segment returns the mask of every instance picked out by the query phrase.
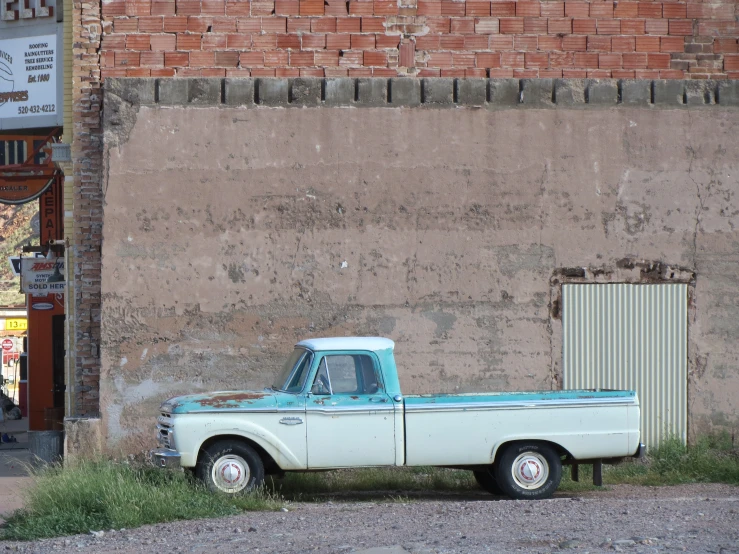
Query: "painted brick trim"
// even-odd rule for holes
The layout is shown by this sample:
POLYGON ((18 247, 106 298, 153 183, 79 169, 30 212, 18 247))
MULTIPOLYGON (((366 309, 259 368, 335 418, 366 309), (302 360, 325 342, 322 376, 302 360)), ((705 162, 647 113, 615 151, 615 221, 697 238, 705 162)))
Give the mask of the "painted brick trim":
POLYGON ((105 81, 105 91, 131 104, 169 106, 214 106, 218 105, 248 107, 419 107, 426 108, 485 107, 489 109, 638 107, 649 108, 739 107, 739 81, 685 80, 496 79, 320 78, 225 78, 142 79, 130 78, 110 78, 105 81))

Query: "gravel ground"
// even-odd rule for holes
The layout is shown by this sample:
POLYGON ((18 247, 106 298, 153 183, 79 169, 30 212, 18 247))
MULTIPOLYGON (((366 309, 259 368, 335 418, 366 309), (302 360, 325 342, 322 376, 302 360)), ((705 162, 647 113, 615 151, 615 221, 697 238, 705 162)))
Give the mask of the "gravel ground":
POLYGON ((606 490, 573 494, 559 493, 552 499, 543 501, 512 501, 482 494, 401 496, 393 500, 336 500, 319 503, 290 503, 287 512, 252 513, 223 519, 176 522, 122 530, 39 541, 30 543, 0 542, 0 550, 41 553, 54 552, 154 552, 193 552, 326 553, 405 554, 508 552, 628 552, 633 553, 672 552, 739 554, 739 487, 713 484, 666 487, 611 486, 606 490))

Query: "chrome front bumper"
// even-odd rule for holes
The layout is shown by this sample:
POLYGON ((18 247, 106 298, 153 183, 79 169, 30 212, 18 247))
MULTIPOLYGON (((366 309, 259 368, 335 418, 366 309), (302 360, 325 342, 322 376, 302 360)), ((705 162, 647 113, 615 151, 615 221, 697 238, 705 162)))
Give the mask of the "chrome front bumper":
POLYGON ((644 443, 640 443, 638 448, 636 452, 633 456, 634 458, 638 458, 640 459, 645 457, 646 453, 646 446, 644 443))
POLYGON ((159 448, 151 451, 152 458, 157 467, 171 469, 177 469, 181 467, 180 465, 181 455, 177 451, 165 448, 159 448))

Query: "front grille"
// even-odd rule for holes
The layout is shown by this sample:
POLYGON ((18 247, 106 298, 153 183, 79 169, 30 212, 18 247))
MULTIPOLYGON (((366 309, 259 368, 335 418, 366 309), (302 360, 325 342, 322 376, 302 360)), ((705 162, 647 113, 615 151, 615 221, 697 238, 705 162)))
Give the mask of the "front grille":
POLYGON ((174 449, 174 433, 173 422, 169 414, 163 413, 158 417, 157 424, 157 438, 160 445, 169 449, 174 449))

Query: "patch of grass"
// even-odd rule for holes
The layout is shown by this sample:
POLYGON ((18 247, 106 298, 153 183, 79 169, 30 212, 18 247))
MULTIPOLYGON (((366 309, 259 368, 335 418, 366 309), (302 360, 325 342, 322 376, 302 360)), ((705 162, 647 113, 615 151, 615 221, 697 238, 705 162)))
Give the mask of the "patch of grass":
MULTIPOLYGON (((626 484, 649 486, 661 486, 694 483, 723 483, 739 485, 739 449, 735 447, 729 434, 724 432, 717 434, 702 436, 693 445, 685 446, 679 438, 667 438, 657 448, 651 449, 644 460, 626 460, 621 464, 613 466, 603 465, 603 485, 626 484)), ((580 482, 573 482, 570 478, 569 466, 564 467, 560 490, 575 492, 600 489, 592 485, 592 466, 584 465, 580 467, 580 482)))
MULTIPOLYGON (((369 468, 337 470, 328 472, 302 473, 289 473, 282 479, 273 481, 272 488, 283 497, 293 500, 305 500, 333 495, 361 492, 389 493, 431 491, 464 492, 480 490, 470 471, 421 466, 405 468, 369 468)), ((383 494, 390 499, 394 495, 383 494)))
POLYGON ((732 439, 727 432, 702 436, 693 445, 685 446, 678 438, 670 438, 663 441, 658 448, 649 451, 647 458, 643 461, 636 461, 612 467, 604 472, 604 483, 623 483, 643 485, 671 485, 689 483, 723 483, 739 485, 739 449, 732 444, 732 439))
POLYGON ((248 494, 229 496, 211 493, 186 473, 174 471, 165 471, 152 467, 138 467, 110 461, 79 462, 71 467, 49 467, 35 474, 35 482, 28 492, 25 508, 10 515, 0 532, 0 539, 13 540, 29 540, 101 530, 138 527, 142 525, 176 520, 219 517, 233 515, 246 511, 279 509, 281 501, 274 493, 263 490, 248 494))

